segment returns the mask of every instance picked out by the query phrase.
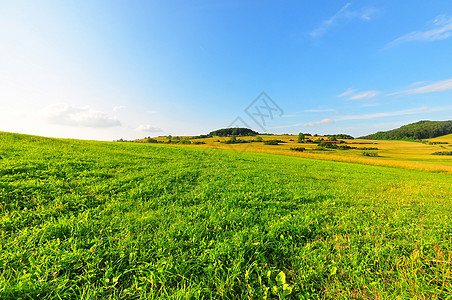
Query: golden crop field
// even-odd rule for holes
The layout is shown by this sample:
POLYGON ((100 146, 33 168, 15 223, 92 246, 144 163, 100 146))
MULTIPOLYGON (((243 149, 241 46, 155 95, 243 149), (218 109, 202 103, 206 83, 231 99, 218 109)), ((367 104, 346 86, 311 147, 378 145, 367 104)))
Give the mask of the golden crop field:
MULTIPOLYGON (((227 137, 214 137, 190 140, 206 143, 201 145, 182 145, 184 146, 225 149, 234 150, 240 152, 251 152, 293 156, 298 157, 365 164, 387 166, 436 172, 452 173, 452 156, 440 155, 432 155, 432 153, 439 151, 452 151, 452 134, 427 140, 423 143, 419 142, 403 141, 371 140, 358 139, 350 140, 343 140, 347 146, 358 148, 354 149, 344 150, 328 149, 323 151, 314 143, 297 143, 297 135, 259 135, 264 141, 277 139, 285 142, 278 145, 266 145, 262 142, 257 142, 233 144, 229 144, 221 143, 231 138, 227 137), (364 156, 363 152, 377 153, 378 157, 372 157, 364 156), (289 148, 302 147, 306 149, 304 152, 294 151, 289 148), (363 150, 359 148, 378 148, 378 150, 363 150), (440 142, 449 144, 429 144, 429 142, 440 142)), ((238 139, 249 141, 258 138, 251 136, 249 137, 238 137, 238 139)), ((312 140, 315 140, 328 137, 308 137, 312 140)), ((162 141, 168 140, 166 137, 158 137, 157 140, 162 141)))

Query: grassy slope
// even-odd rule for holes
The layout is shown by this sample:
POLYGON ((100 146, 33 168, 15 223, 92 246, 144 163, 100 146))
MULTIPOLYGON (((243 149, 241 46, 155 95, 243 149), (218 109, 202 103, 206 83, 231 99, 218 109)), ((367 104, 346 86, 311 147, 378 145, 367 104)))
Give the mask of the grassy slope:
POLYGON ((451 175, 399 169, 202 148, 128 143, 115 143, 59 140, 4 133, 0 133, 0 204, 1 211, 0 298, 98 298, 184 298, 190 295, 196 298, 263 298, 267 286, 282 290, 275 280, 276 274, 283 270, 292 289, 290 297, 323 298, 414 298, 445 297, 452 293, 452 198, 451 175))

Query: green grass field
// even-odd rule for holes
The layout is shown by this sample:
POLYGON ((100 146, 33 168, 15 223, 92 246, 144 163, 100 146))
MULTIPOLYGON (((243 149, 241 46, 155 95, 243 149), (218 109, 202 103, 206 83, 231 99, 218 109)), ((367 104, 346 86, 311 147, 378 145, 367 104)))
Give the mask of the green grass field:
POLYGON ((351 163, 315 160, 297 157, 196 147, 51 139, 0 132, 0 206, 1 212, 0 299, 311 299, 452 299, 452 176, 448 174, 351 163))

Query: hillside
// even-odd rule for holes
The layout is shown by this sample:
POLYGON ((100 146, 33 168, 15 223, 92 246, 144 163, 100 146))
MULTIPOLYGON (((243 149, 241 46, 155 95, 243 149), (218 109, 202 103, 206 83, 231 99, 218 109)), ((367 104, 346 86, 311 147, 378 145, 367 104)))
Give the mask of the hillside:
POLYGON ((452 133, 452 120, 444 121, 432 121, 424 120, 418 122, 402 126, 402 127, 384 132, 382 131, 376 133, 361 137, 362 139, 383 140, 403 140, 426 139, 433 138, 445 135, 452 133))
POLYGON ((0 267, 0 299, 300 299, 372 299, 413 299, 446 298, 452 293, 450 260, 452 248, 449 238, 452 228, 450 175, 399 169, 205 148, 155 144, 83 141, 42 138, 0 132, 0 230, 1 236, 0 267))

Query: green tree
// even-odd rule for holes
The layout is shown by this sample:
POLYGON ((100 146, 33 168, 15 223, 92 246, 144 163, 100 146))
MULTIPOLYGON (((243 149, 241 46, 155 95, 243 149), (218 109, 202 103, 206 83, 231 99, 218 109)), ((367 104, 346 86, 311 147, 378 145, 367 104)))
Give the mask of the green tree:
POLYGON ((304 143, 305 139, 305 135, 303 133, 299 133, 298 136, 298 143, 304 143))

